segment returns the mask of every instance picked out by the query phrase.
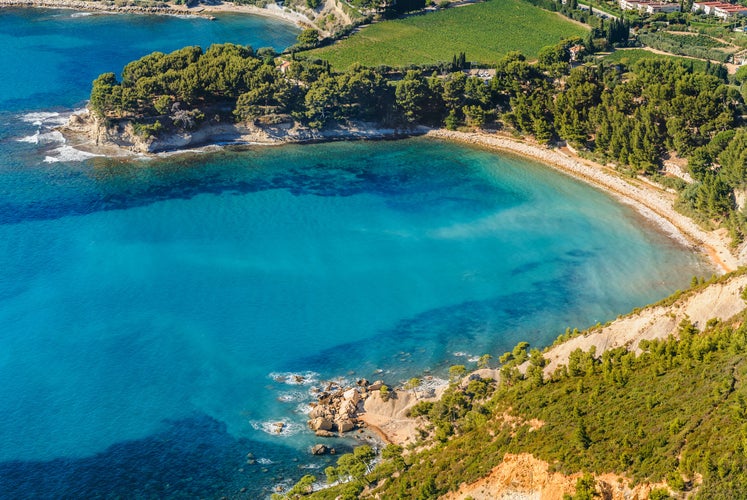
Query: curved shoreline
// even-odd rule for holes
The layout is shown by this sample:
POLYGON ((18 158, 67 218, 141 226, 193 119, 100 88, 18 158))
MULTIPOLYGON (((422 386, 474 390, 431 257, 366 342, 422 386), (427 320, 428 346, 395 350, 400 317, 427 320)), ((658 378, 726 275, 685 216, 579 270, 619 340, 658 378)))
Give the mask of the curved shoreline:
POLYGON ((662 189, 636 179, 624 178, 612 169, 574 155, 513 139, 508 136, 481 132, 459 132, 442 129, 428 131, 427 137, 461 142, 515 154, 531 159, 586 183, 601 189, 623 203, 632 207, 670 236, 694 246, 704 255, 723 273, 731 272, 745 263, 731 253, 728 239, 723 229, 709 232, 701 228, 690 218, 676 211, 673 206, 674 197, 662 189))
POLYGON ((88 152, 102 151, 107 155, 118 153, 131 154, 135 151, 150 154, 160 151, 178 152, 213 145, 216 141, 253 145, 275 145, 342 140, 379 140, 418 136, 464 143, 518 155, 534 161, 600 189, 634 209, 642 216, 656 225, 658 229, 680 243, 694 248, 706 257, 722 274, 730 272, 745 264, 744 255, 734 256, 725 230, 705 231, 690 218, 674 210, 675 195, 652 183, 636 178, 624 177, 614 169, 580 157, 570 150, 566 152, 531 143, 528 139, 517 139, 504 134, 484 132, 461 132, 423 127, 407 130, 380 128, 370 123, 358 123, 318 130, 295 126, 261 127, 236 124, 222 124, 206 125, 194 132, 185 135, 173 134, 152 144, 126 144, 119 140, 127 135, 99 136, 99 124, 87 113, 72 116, 68 124, 57 129, 73 141, 72 146, 88 152))

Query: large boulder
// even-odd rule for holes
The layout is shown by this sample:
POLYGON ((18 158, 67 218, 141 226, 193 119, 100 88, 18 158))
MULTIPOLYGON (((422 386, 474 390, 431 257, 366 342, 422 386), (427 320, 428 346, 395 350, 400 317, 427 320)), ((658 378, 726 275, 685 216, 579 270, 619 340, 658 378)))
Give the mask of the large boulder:
POLYGON ((315 431, 323 430, 324 431, 330 431, 333 427, 333 423, 329 420, 323 417, 319 417, 313 419, 308 422, 309 427, 315 431))
POLYGON ((316 405, 309 413, 309 419, 314 420, 314 419, 322 417, 322 418, 326 416, 328 412, 328 408, 326 406, 322 405, 316 405))
POLYGON ((360 400, 360 394, 355 388, 351 388, 343 393, 343 396, 344 400, 352 402, 355 406, 360 400))
POLYGON ((368 390, 371 391, 376 391, 380 389, 384 384, 385 383, 381 380, 378 380, 376 381, 368 387, 368 390))
POLYGON ((355 424, 349 419, 340 419, 335 422, 337 426, 339 432, 342 433, 351 431, 355 428, 355 424))
POLYGON ((339 413, 341 415, 346 415, 353 418, 357 413, 357 404, 355 404, 351 401, 347 401, 341 405, 339 413))

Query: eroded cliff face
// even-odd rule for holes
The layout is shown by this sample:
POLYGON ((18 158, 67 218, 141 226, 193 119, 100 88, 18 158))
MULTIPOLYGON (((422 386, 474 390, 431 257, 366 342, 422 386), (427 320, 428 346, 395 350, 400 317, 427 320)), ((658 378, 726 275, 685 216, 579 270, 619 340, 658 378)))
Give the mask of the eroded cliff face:
POLYGON ((247 122, 235 123, 217 118, 206 120, 190 130, 179 129, 168 122, 156 136, 149 136, 136 133, 134 124, 128 119, 104 119, 87 110, 71 116, 67 125, 59 128, 72 146, 86 151, 113 156, 131 153, 144 154, 190 149, 209 145, 242 144, 272 145, 321 141, 392 138, 423 134, 428 130, 423 127, 405 130, 379 127, 370 123, 350 123, 326 127, 322 130, 315 130, 293 121, 289 116, 274 117, 270 120, 263 119, 247 122))
POLYGON ((121 155, 128 152, 135 153, 144 153, 151 152, 152 140, 138 136, 135 132, 131 122, 127 121, 108 121, 95 115, 87 110, 83 112, 73 114, 66 125, 59 128, 70 145, 78 149, 109 155, 121 155))
MULTIPOLYGON (((576 482, 582 473, 567 476, 557 472, 550 472, 550 464, 535 458, 529 453, 515 455, 507 454, 502 463, 493 469, 489 475, 471 484, 462 484, 457 492, 450 493, 442 497, 445 500, 462 500, 469 498, 476 500, 494 500, 498 499, 525 500, 562 500, 565 494, 572 495, 576 493, 576 482)), ((597 483, 596 490, 600 498, 607 500, 643 500, 649 498, 651 491, 658 488, 665 488, 664 484, 643 483, 630 487, 630 479, 611 474, 593 476, 597 483)))

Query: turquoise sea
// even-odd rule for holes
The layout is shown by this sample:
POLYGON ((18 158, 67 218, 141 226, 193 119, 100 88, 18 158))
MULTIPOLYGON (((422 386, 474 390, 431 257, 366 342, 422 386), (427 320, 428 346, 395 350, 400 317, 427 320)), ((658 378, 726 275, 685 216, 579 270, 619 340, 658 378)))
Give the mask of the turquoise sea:
MULTIPOLYGON (((310 456, 308 448, 318 440, 303 429, 311 389, 327 380, 384 379, 391 384, 425 372, 439 378, 452 363, 474 366, 475 357, 488 352, 496 357, 522 339, 543 347, 568 327, 586 327, 663 297, 711 270, 696 256, 652 228, 634 212, 601 193, 536 164, 475 148, 421 139, 260 148, 167 156, 153 160, 113 160, 81 154, 66 145, 52 127, 84 104, 93 78, 147 52, 224 41, 281 48, 293 42, 297 28, 265 19, 226 16, 215 22, 169 17, 81 15, 73 11, 0 10, 0 165, 0 498, 133 498, 198 497, 263 498, 278 484, 287 485, 307 473, 322 475, 331 458, 310 456), (287 424, 280 436, 269 431, 271 422, 287 424)), ((348 439, 333 442, 342 452, 356 441, 348 439)))

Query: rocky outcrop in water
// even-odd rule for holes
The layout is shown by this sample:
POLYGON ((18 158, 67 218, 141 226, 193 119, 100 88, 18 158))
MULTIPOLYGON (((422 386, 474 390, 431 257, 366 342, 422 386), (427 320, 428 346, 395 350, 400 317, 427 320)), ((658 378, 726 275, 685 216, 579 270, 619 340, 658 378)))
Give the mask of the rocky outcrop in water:
MULTIPOLYGON (((382 381, 377 381, 370 385, 367 380, 363 379, 358 381, 355 387, 340 389, 333 392, 324 391, 319 394, 317 403, 312 403, 312 409, 309 415, 308 426, 320 437, 334 436, 334 432, 341 433, 349 432, 361 426, 361 422, 358 417, 364 409, 364 402, 374 390, 379 391, 384 385, 382 381)), ((393 395, 393 390, 387 393, 393 395)))

